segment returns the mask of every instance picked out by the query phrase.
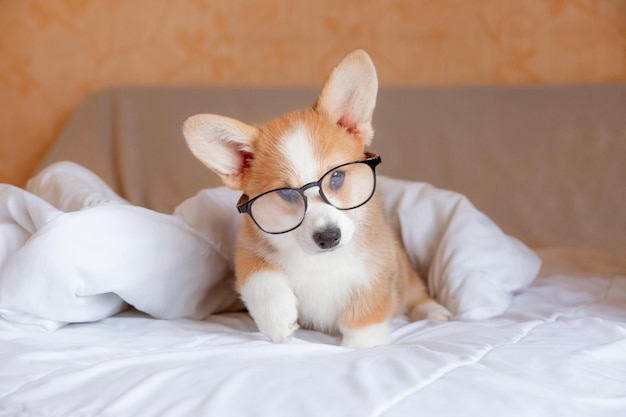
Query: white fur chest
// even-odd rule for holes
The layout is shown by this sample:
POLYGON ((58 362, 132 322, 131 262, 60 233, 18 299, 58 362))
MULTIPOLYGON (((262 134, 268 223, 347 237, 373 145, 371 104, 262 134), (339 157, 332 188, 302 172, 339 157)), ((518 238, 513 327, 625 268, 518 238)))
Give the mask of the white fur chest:
POLYGON ((336 332, 339 314, 346 305, 351 294, 356 288, 366 285, 371 281, 362 255, 355 253, 354 247, 350 245, 331 252, 312 255, 301 253, 296 255, 291 253, 289 257, 282 259, 280 264, 284 269, 290 287, 297 298, 299 320, 302 326, 328 332, 336 332))

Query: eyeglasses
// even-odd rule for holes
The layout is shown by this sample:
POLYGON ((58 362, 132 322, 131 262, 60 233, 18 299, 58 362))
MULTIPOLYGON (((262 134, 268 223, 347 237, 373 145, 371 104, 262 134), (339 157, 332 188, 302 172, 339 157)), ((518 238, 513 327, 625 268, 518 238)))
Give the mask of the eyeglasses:
POLYGON ((357 208, 368 202, 374 194, 376 183, 375 167, 382 162, 380 156, 372 153, 366 153, 366 159, 340 165, 326 172, 318 181, 309 183, 299 188, 281 188, 265 192, 251 199, 246 194, 242 195, 237 205, 238 213, 247 213, 261 230, 270 234, 281 234, 294 230, 302 224, 308 205, 305 191, 318 186, 320 195, 325 202, 341 210, 348 210, 357 208))

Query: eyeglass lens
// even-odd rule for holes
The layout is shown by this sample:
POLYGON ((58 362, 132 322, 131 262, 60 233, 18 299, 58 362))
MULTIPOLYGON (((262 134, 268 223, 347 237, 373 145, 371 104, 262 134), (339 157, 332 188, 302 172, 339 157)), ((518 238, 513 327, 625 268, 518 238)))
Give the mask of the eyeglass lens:
POLYGON ((374 173, 371 167, 364 163, 356 163, 345 165, 327 173, 323 178, 321 184, 322 192, 328 203, 340 209, 349 209, 354 208, 364 203, 371 197, 375 183, 374 173))
MULTIPOLYGON (((374 170, 365 163, 354 163, 341 166, 325 174, 320 183, 322 195, 329 204, 344 210, 355 208, 365 203, 372 196, 375 184, 375 177, 374 170)), ((303 191, 295 189, 279 189, 260 196, 252 204, 250 208, 250 214, 259 227, 270 233, 282 233, 297 227, 304 219, 306 204, 303 191)))
POLYGON ((292 189, 281 189, 262 195, 253 202, 250 209, 250 214, 259 227, 270 233, 280 233, 294 228, 298 226, 304 218, 305 208, 305 202, 304 197, 298 190, 292 189))

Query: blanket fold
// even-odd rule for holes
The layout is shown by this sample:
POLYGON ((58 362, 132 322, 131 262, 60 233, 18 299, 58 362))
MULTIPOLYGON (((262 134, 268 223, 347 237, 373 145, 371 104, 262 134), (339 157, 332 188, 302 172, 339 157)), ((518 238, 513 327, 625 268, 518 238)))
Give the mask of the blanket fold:
MULTIPOLYGON (((0 316, 8 320, 37 325, 52 330, 67 323, 92 321, 113 315, 130 305, 155 317, 164 319, 182 317, 199 319, 240 306, 233 288, 232 258, 236 232, 241 218, 234 208, 238 194, 223 187, 203 190, 179 205, 170 215, 129 204, 89 170, 72 162, 57 162, 30 180, 26 190, 7 185, 0 185, 0 316)), ((428 281, 433 296, 461 319, 479 319, 499 314, 508 307, 512 293, 528 286, 539 272, 540 259, 522 243, 506 235, 462 195, 437 189, 426 184, 379 178, 379 192, 392 225, 400 236, 415 266, 428 281)))

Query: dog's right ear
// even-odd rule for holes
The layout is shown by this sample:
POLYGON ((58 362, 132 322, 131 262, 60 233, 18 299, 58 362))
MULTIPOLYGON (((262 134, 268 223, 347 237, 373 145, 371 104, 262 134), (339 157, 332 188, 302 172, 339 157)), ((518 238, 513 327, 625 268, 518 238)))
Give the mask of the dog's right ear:
POLYGON ((238 190, 242 189, 242 183, 243 171, 248 165, 253 156, 251 143, 258 133, 258 129, 254 127, 231 118, 209 114, 198 114, 188 118, 183 125, 183 132, 188 146, 196 157, 205 165, 219 175, 225 185, 232 189, 238 190))

